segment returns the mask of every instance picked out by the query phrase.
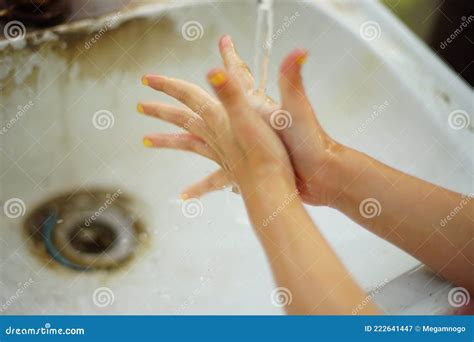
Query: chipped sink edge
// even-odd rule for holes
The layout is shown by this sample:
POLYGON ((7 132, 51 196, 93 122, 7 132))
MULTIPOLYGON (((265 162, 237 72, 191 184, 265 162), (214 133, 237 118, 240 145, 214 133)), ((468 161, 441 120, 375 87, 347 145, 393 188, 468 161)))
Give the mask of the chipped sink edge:
POLYGON ((17 50, 23 49, 29 42, 34 46, 40 45, 47 42, 59 40, 61 35, 66 35, 76 33, 92 33, 100 31, 105 25, 109 29, 116 28, 132 19, 144 17, 151 18, 155 18, 170 8, 179 8, 188 7, 198 4, 203 4, 211 2, 211 0, 199 0, 195 3, 191 2, 177 3, 173 0, 163 0, 163 2, 141 5, 131 8, 127 8, 122 11, 111 12, 111 13, 93 18, 83 19, 42 29, 36 29, 32 32, 27 32, 25 36, 17 39, 10 39, 3 38, 0 42, 0 51, 10 48, 17 50))
MULTIPOLYGON (((473 95, 472 88, 461 78, 457 76, 453 70, 434 53, 389 10, 377 1, 362 1, 355 5, 351 3, 345 4, 346 8, 342 9, 339 1, 335 0, 322 2, 317 2, 313 0, 305 0, 300 3, 307 3, 318 8, 355 34, 359 35, 358 29, 361 23, 373 17, 381 22, 384 28, 382 38, 370 42, 366 47, 382 59, 389 59, 396 65, 387 65, 394 70, 396 75, 402 74, 407 77, 414 77, 411 73, 406 72, 401 67, 409 65, 416 67, 421 65, 426 69, 431 69, 439 81, 445 81, 455 87, 455 93, 467 103, 473 95), (403 52, 397 56, 391 55, 387 56, 385 48, 403 47, 403 52), (403 40, 395 44, 395 38, 398 34, 403 40), (388 32, 390 38, 386 38, 388 32)), ((15 49, 23 48, 29 39, 33 45, 39 45, 48 41, 57 40, 60 35, 81 32, 91 33, 98 31, 106 25, 110 28, 115 28, 132 19, 143 17, 152 18, 159 16, 162 12, 171 8, 183 8, 212 3, 212 0, 195 0, 178 3, 174 0, 164 0, 157 3, 145 4, 94 18, 80 20, 43 29, 39 29, 27 34, 23 38, 11 40, 5 39, 0 40, 0 51, 10 46, 15 49)), ((427 78, 426 74, 418 72, 418 81, 427 78)), ((413 67, 414 72, 420 70, 413 67)))
MULTIPOLYGON (((465 110, 470 117, 470 126, 466 129, 458 131, 452 138, 458 143, 462 143, 471 138, 474 131, 474 121, 471 100, 473 93, 472 88, 461 78, 387 8, 378 1, 361 1, 356 4, 352 3, 342 3, 338 0, 317 2, 313 0, 305 0, 298 3, 316 7, 348 30, 356 39, 360 39, 360 26, 366 21, 374 21, 381 26, 381 34, 379 38, 365 42, 365 46, 382 61, 389 61, 386 66, 401 83, 407 86, 429 112, 440 113, 445 115, 431 115, 432 121, 438 129, 442 129, 446 126, 448 114, 457 110, 465 110), (445 100, 445 94, 450 101, 445 100)), ((215 2, 211 0, 195 0, 178 3, 173 0, 163 0, 156 3, 149 3, 129 8, 92 19, 85 19, 27 33, 24 38, 12 40, 5 39, 0 41, 0 51, 9 47, 15 50, 24 48, 27 44, 38 45, 50 41, 59 41, 61 36, 76 33, 91 33, 99 31, 107 25, 107 29, 115 28, 130 20, 138 18, 156 18, 165 11, 171 9, 205 5, 215 2)))

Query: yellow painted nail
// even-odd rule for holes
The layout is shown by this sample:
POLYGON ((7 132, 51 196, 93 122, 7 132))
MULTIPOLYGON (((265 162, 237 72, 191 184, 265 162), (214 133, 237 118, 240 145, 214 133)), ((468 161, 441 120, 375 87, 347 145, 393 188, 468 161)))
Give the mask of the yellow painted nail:
POLYGON ((307 56, 306 55, 302 55, 302 56, 297 57, 296 62, 299 66, 300 65, 304 64, 307 58, 307 56))
POLYGON ((153 145, 152 141, 148 138, 144 138, 143 143, 144 146, 147 147, 152 147, 153 145))
POLYGON ((226 80, 226 78, 223 72, 219 72, 213 75, 209 78, 210 83, 214 86, 219 86, 223 84, 226 80))
POLYGON ((141 81, 143 85, 148 86, 149 84, 148 79, 145 77, 143 77, 141 81))
POLYGON ((189 197, 189 195, 185 193, 183 193, 182 195, 181 193, 181 197, 180 195, 182 201, 186 201, 189 197))
POLYGON ((143 105, 139 103, 137 106, 137 111, 140 113, 144 114, 144 110, 143 105))

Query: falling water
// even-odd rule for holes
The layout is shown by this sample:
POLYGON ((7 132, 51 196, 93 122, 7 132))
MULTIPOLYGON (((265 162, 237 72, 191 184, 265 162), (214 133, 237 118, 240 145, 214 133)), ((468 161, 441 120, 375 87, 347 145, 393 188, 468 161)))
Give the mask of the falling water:
POLYGON ((256 83, 258 87, 255 91, 265 93, 267 80, 269 55, 272 46, 273 22, 273 0, 258 0, 257 25, 254 68, 255 71, 256 83))

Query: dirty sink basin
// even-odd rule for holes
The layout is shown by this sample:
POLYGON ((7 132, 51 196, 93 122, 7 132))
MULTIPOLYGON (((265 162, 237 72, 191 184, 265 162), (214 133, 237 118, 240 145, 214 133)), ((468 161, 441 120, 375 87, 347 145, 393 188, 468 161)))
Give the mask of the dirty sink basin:
MULTIPOLYGON (((47 30, 27 33, 24 39, 5 39, 0 42, 0 106, 3 129, 0 138, 0 200, 4 209, 0 217, 0 301, 2 314, 278 314, 283 310, 272 304, 271 295, 274 285, 265 256, 249 224, 241 199, 228 190, 206 196, 192 208, 184 208, 178 197, 182 188, 213 171, 217 166, 197 156, 171 151, 143 149, 141 141, 144 132, 177 130, 167 124, 135 114, 135 104, 140 99, 172 100, 141 86, 141 74, 153 72, 185 79, 207 87, 204 76, 207 70, 220 63, 216 43, 223 33, 231 34, 244 58, 253 61, 256 11, 256 1, 222 1, 147 5, 95 20, 84 20, 47 30), (136 199, 133 216, 140 219, 146 232, 144 242, 136 245, 133 258, 123 266, 110 270, 83 271, 66 267, 39 257, 39 247, 25 231, 26 219, 44 202, 63 194, 87 193, 97 188, 119 191, 136 199)), ((308 93, 325 128, 336 139, 399 169, 456 191, 472 194, 473 148, 472 91, 378 3, 333 1, 307 2, 275 1, 275 29, 281 29, 275 37, 270 66, 269 94, 278 97, 275 82, 279 60, 294 47, 307 47, 311 56, 304 71, 308 93)), ((403 276, 419 264, 415 259, 363 229, 338 212, 327 208, 307 208, 318 225, 359 283, 367 290, 378 289, 377 300, 387 313, 402 313, 410 307, 410 312, 427 313, 448 312, 445 296, 450 285, 429 275, 425 281, 405 282, 403 276), (401 306, 401 292, 413 300, 401 306), (385 284, 397 284, 395 290, 384 292, 385 284)))

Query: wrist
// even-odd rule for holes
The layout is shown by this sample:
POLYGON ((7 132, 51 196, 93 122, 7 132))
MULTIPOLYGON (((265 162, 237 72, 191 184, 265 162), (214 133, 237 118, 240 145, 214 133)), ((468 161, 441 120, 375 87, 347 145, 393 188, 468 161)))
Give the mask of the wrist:
POLYGON ((281 178, 277 178, 252 187, 244 187, 242 190, 242 195, 253 227, 258 234, 263 233, 266 235, 271 231, 272 239, 279 240, 278 244, 286 244, 289 240, 283 237, 293 233, 296 228, 306 225, 312 224, 310 219, 307 215, 302 202, 299 192, 295 185, 291 186, 288 182, 284 182, 281 178))
POLYGON ((283 167, 279 161, 275 163, 262 163, 256 167, 249 167, 245 169, 241 169, 235 176, 240 189, 242 193, 286 193, 294 191, 296 188, 293 171, 294 170, 283 167))
POLYGON ((273 174, 272 176, 263 178, 259 177, 249 179, 239 184, 240 189, 245 198, 248 197, 256 197, 271 202, 276 201, 286 195, 294 193, 299 194, 293 179, 289 180, 283 175, 277 175, 273 174))
POLYGON ((298 191, 295 184, 293 174, 285 171, 281 167, 276 169, 271 168, 261 169, 257 172, 253 172, 240 181, 239 182, 240 190, 244 199, 247 204, 257 205, 272 208, 278 206, 288 198, 292 198, 292 201, 296 199, 301 202, 298 191))
POLYGON ((334 208, 338 208, 345 199, 350 191, 350 187, 357 179, 358 175, 365 166, 360 152, 338 143, 335 143, 328 151, 326 159, 319 173, 319 175, 315 180, 315 186, 320 189, 322 204, 334 208))

